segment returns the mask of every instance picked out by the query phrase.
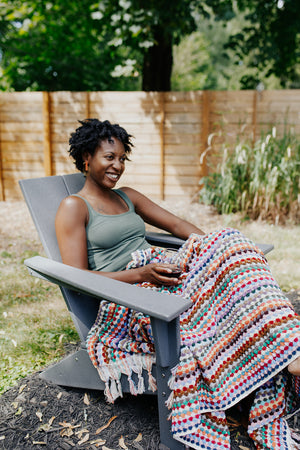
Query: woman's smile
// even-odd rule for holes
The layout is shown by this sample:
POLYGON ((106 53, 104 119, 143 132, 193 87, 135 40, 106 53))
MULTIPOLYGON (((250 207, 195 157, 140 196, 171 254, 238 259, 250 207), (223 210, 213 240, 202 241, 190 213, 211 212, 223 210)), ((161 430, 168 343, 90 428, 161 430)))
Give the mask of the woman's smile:
POLYGON ((119 177, 120 179, 120 174, 113 173, 109 172, 106 172, 106 174, 108 177, 114 181, 118 181, 119 177))

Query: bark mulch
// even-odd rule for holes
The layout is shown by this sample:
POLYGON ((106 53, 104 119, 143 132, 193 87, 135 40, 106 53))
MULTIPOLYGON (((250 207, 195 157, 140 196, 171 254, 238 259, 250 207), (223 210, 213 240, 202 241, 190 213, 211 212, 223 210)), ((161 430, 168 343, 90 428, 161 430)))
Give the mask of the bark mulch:
MULTIPOLYGON (((0 450, 38 450, 49 449, 54 450, 85 449, 118 450, 122 449, 153 450, 159 450, 159 435, 157 401, 155 396, 142 396, 134 397, 126 394, 113 405, 107 404, 102 392, 65 388, 50 384, 40 378, 38 372, 19 381, 17 385, 5 392, 0 398, 0 450)), ((247 434, 244 424, 245 419, 237 409, 233 409, 227 412, 231 435, 232 450, 253 450, 255 446, 247 434)), ((300 292, 293 291, 289 296, 299 314, 300 312, 300 292)), ((290 419, 292 426, 300 431, 300 413, 290 419)))

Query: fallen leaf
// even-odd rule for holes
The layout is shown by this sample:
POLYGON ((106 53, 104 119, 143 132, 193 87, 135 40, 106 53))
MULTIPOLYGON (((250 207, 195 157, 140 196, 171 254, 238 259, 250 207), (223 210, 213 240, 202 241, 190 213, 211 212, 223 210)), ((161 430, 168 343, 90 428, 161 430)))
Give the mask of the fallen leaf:
POLYGON ((59 426, 60 425, 64 427, 74 428, 78 428, 82 425, 79 424, 77 425, 73 425, 70 423, 63 421, 64 422, 59 422, 59 426))
POLYGON ((38 431, 43 431, 48 432, 51 427, 48 423, 47 423, 40 425, 40 427, 38 429, 38 431))
POLYGON ((121 448, 125 450, 129 450, 125 443, 123 436, 122 435, 119 439, 119 442, 118 443, 121 448))
POLYGON ((37 418, 38 417, 40 421, 42 421, 43 413, 39 411, 37 412, 36 413, 37 418))
POLYGON ((69 428, 63 428, 60 432, 60 434, 62 437, 65 436, 69 437, 73 435, 74 433, 71 427, 67 427, 69 428))
POLYGON ((35 445, 46 445, 46 442, 42 441, 33 441, 32 444, 35 445))
POLYGON ((27 385, 28 384, 23 384, 25 385, 21 385, 19 389, 19 393, 22 393, 25 388, 27 385))
POLYGON ((103 445, 102 450, 114 450, 110 448, 109 448, 105 446, 104 447, 103 445))
POLYGON ((38 429, 38 431, 43 431, 48 432, 50 429, 55 418, 55 416, 52 416, 48 422, 49 423, 42 424, 38 429))
POLYGON ((87 393, 85 393, 84 396, 84 400, 83 400, 86 405, 90 405, 90 403, 89 398, 87 393))
POLYGON ((88 441, 89 439, 89 433, 87 433, 78 443, 78 445, 80 445, 88 441))
POLYGON ((99 434, 102 431, 110 426, 111 422, 117 418, 117 416, 112 416, 114 417, 111 417, 107 423, 108 424, 106 424, 103 426, 97 429, 95 434, 99 434))
POLYGON ((104 445, 106 442, 106 440, 104 440, 99 438, 99 439, 94 440, 89 443, 92 445, 96 445, 96 447, 101 446, 99 445, 104 445))
POLYGON ((134 442, 138 442, 142 441, 143 437, 142 438, 142 433, 137 434, 139 435, 134 439, 134 442))
POLYGON ((13 402, 11 403, 14 408, 16 409, 18 407, 19 403, 17 402, 13 402))
POLYGON ((79 430, 75 432, 75 436, 76 434, 80 440, 82 436, 84 433, 89 433, 89 430, 85 428, 80 430, 79 430))
POLYGON ((64 421, 63 422, 59 422, 59 426, 60 425, 63 427, 72 427, 72 424, 64 421))
POLYGON ((62 396, 62 392, 61 392, 57 395, 57 399, 60 399, 62 396))
POLYGON ((55 418, 55 416, 52 416, 48 422, 49 426, 51 426, 55 418))
POLYGON ((3 436, 0 436, 0 441, 4 440, 5 439, 5 435, 1 435, 3 436))
POLYGON ((14 414, 16 415, 20 415, 22 412, 22 407, 19 407, 18 411, 14 414))

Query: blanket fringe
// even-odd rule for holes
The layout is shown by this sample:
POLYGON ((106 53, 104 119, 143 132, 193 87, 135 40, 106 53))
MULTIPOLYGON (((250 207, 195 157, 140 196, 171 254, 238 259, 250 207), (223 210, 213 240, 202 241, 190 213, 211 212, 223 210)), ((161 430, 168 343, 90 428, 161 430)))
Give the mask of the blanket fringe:
POLYGON ((123 397, 122 387, 120 381, 122 374, 126 375, 129 385, 130 393, 133 395, 143 394, 145 391, 145 386, 143 374, 143 370, 147 370, 148 380, 148 389, 154 392, 157 390, 156 380, 152 373, 152 367, 155 362, 155 356, 153 355, 131 354, 121 360, 117 360, 108 364, 102 365, 97 368, 98 373, 101 379, 105 384, 105 391, 104 391, 106 398, 109 403, 113 403, 119 397, 123 397), (137 374, 138 378, 137 385, 132 378, 133 373, 137 374))

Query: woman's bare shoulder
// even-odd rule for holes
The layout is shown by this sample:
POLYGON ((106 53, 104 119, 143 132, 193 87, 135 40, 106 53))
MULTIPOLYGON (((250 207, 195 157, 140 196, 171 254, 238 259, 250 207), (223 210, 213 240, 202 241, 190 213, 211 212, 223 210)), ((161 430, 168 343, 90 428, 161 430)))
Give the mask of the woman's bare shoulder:
POLYGON ((125 186, 120 188, 120 190, 126 194, 134 204, 136 202, 134 201, 140 198, 146 199, 147 197, 146 198, 143 194, 136 190, 130 187, 125 186))
POLYGON ((57 213, 57 217, 72 219, 76 219, 78 220, 82 219, 86 220, 88 214, 88 210, 86 205, 83 199, 74 195, 70 195, 62 200, 58 209, 57 213))

